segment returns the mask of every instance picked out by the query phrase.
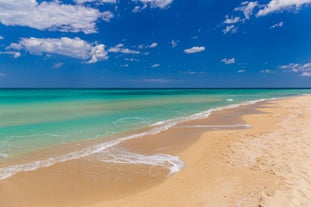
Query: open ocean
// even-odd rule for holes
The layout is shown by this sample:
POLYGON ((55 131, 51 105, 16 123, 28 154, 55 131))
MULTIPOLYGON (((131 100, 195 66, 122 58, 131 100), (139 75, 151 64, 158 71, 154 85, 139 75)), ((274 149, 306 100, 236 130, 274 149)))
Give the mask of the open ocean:
MULTIPOLYGON (((115 89, 111 90, 105 89, 0 89, 0 163, 14 157, 44 149, 53 146, 78 141, 100 138, 146 128, 146 133, 158 133, 169 128, 182 121, 207 117, 213 110, 231 105, 236 106, 242 103, 253 103, 253 101, 292 96, 311 93, 310 89, 133 89, 127 90, 115 89)), ((94 151, 103 150, 110 146, 104 144, 73 154, 58 158, 44 165, 48 166, 57 162, 86 156, 94 151)), ((0 179, 19 171, 26 170, 35 169, 34 165, 24 166, 9 166, 5 168, 0 168, 0 179)), ((138 137, 142 135, 131 134, 126 139, 138 137)), ((109 141, 111 146, 122 140, 124 137, 114 142, 109 141)))

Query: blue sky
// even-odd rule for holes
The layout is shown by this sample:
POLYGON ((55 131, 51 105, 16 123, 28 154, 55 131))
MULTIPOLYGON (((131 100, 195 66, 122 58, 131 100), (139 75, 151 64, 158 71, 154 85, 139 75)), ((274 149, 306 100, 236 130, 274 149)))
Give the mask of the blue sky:
POLYGON ((216 0, 56 0, 45 1, 33 0, 14 1, 0 0, 0 87, 135 87, 306 87, 311 87, 311 0, 226 1, 216 0))

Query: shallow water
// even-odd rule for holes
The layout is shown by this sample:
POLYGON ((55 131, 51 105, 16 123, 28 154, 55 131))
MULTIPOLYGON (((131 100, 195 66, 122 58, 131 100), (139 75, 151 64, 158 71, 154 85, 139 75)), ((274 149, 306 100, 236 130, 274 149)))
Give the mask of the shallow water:
MULTIPOLYGON (((214 109, 220 110, 224 107, 235 107, 242 103, 246 104, 253 103, 252 101, 290 96, 310 93, 311 90, 300 90, 288 89, 284 90, 270 89, 196 89, 128 90, 82 90, 60 89, 56 90, 48 89, 2 89, 0 93, 0 162, 13 157, 27 153, 33 152, 56 145, 69 143, 74 141, 87 140, 142 129, 148 127, 147 131, 122 137, 116 136, 116 140, 110 140, 104 143, 86 148, 57 157, 52 157, 28 163, 20 163, 0 169, 1 178, 6 178, 20 171, 28 171, 62 162, 95 154, 106 150, 108 152, 98 156, 101 160, 117 162, 133 162, 158 165, 166 167, 173 173, 182 168, 183 164, 178 158, 170 155, 161 154, 149 156, 144 156, 126 152, 111 153, 108 149, 122 141, 150 134, 160 133, 182 121, 204 118, 210 115, 214 109)), ((226 126, 216 126, 217 129, 226 126)), ((196 126, 200 127, 211 127, 209 126, 196 126)))

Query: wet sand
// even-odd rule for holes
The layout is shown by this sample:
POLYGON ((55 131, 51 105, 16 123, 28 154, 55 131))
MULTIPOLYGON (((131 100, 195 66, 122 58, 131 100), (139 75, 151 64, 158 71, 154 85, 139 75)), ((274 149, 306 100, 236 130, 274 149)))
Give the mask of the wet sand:
MULTIPOLYGON (((311 96, 300 96, 286 99, 262 102, 255 104, 216 112, 206 119, 185 122, 157 135, 152 135, 126 141, 118 145, 115 149, 148 155, 163 153, 177 156, 186 164, 180 172, 167 177, 168 170, 162 167, 132 164, 116 164, 99 161, 95 156, 59 163, 52 166, 29 172, 22 172, 4 180, 0 180, 0 207, 73 206, 99 207, 104 206, 273 206, 303 206, 309 206, 311 201, 311 138, 311 96), (243 124, 248 124, 252 128, 246 128, 243 124), (224 127, 235 125, 237 127, 224 127)), ((67 145, 64 150, 60 147, 59 151, 69 150, 67 145)), ((91 143, 79 143, 83 146, 91 143)), ((54 147, 50 152, 58 151, 54 147)))

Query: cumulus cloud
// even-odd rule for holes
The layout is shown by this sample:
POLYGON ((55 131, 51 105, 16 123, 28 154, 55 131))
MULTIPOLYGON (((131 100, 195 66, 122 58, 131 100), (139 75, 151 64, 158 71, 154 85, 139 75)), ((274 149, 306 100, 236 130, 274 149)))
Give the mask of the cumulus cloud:
POLYGON ((235 58, 229 58, 231 59, 225 58, 220 61, 223 62, 225 64, 234 64, 235 62, 235 58))
POLYGON ((47 30, 67 32, 83 32, 87 34, 96 32, 96 21, 100 18, 108 22, 114 15, 110 12, 101 12, 96 9, 79 5, 62 4, 58 1, 52 1, 48 2, 44 1, 39 3, 35 0, 30 0, 16 1, 10 0, 8 1, 4 0, 0 0, 0 23, 9 26, 26 26, 37 29, 42 30, 47 30))
POLYGON ((140 51, 128 49, 129 48, 125 48, 123 44, 117 44, 117 45, 108 49, 108 52, 115 53, 131 54, 140 54, 140 51))
POLYGON ((284 10, 286 9, 295 8, 293 9, 298 9, 302 6, 307 4, 311 4, 311 0, 272 0, 266 5, 265 5, 263 9, 259 10, 256 16, 264 16, 271 13, 284 10))
POLYGON ((278 23, 271 26, 270 29, 278 28, 283 27, 284 23, 284 21, 283 23, 282 21, 278 23))
POLYGON ((205 47, 203 46, 194 46, 194 47, 187 49, 184 50, 184 52, 188 54, 201 52, 205 51, 205 47))
POLYGON ((4 38, 4 37, 0 35, 0 40, 3 40, 4 38))
POLYGON ((164 9, 168 7, 168 6, 172 4, 173 0, 131 0, 134 2, 140 2, 144 5, 142 6, 135 6, 133 10, 133 12, 138 12, 148 7, 149 6, 151 8, 157 8, 164 9))
POLYGON ((41 55, 42 53, 55 54, 72 57, 77 59, 88 60, 87 63, 94 63, 100 60, 104 60, 108 59, 108 54, 105 50, 105 45, 101 44, 93 45, 79 38, 73 38, 73 39, 65 37, 59 38, 36 38, 32 37, 30 38, 22 38, 19 43, 13 43, 6 49, 11 50, 16 50, 18 51, 25 50, 32 54, 37 55, 41 55))
POLYGON ((92 47, 90 55, 91 55, 91 60, 88 61, 88 63, 95 63, 100 60, 107 60, 108 58, 108 54, 105 50, 105 45, 101 44, 99 44, 92 47))
POLYGON ((243 73, 247 71, 243 69, 236 71, 239 73, 243 73))

